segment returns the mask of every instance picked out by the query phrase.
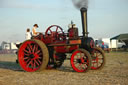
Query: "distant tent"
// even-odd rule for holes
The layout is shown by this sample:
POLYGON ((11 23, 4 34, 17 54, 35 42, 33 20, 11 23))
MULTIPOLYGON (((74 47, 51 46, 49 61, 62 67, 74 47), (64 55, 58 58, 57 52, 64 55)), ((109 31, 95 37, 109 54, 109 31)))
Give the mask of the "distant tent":
POLYGON ((115 40, 123 41, 128 47, 128 33, 124 34, 121 34, 114 37, 110 38, 110 40, 117 39, 115 40))

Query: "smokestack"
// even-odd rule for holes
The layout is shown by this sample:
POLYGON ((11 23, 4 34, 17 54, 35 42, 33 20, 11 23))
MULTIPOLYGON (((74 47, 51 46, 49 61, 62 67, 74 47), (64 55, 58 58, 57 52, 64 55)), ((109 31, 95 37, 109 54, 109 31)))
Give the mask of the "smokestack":
POLYGON ((82 7, 80 10, 81 12, 82 25, 83 33, 83 37, 88 37, 89 32, 88 34, 87 23, 87 8, 82 7))

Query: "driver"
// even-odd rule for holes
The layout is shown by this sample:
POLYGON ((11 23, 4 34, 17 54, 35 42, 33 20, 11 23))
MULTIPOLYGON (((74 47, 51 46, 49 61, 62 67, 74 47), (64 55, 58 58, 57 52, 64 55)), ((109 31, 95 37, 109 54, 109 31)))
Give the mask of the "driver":
POLYGON ((36 32, 36 29, 39 27, 38 24, 34 24, 32 30, 32 34, 33 36, 37 36, 39 33, 40 32, 36 32))

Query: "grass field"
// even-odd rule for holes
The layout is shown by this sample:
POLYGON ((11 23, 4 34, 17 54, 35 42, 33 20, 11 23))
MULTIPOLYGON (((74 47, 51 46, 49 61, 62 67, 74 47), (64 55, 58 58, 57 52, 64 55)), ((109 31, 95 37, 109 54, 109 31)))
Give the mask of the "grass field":
POLYGON ((23 71, 18 64, 15 63, 16 57, 16 55, 14 54, 5 54, 0 55, 0 85, 128 85, 128 52, 112 52, 110 53, 106 53, 106 64, 102 70, 96 70, 98 71, 91 70, 86 73, 80 73, 74 72, 70 65, 70 61, 68 60, 65 61, 61 68, 54 70, 56 69, 51 70, 47 70, 40 72, 35 72, 31 73, 23 71))

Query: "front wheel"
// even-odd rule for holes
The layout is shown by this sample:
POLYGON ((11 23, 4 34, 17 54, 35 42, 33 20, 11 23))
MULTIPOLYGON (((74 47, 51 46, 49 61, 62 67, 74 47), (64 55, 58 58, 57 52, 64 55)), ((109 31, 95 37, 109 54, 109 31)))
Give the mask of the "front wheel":
POLYGON ((100 48, 96 47, 96 49, 95 47, 91 55, 92 57, 92 65, 91 69, 94 70, 98 70, 103 68, 106 62, 104 51, 100 48))
POLYGON ((83 49, 79 49, 75 50, 72 54, 71 59, 70 63, 71 61, 71 65, 73 69, 77 72, 87 72, 91 67, 91 56, 89 52, 83 49))

